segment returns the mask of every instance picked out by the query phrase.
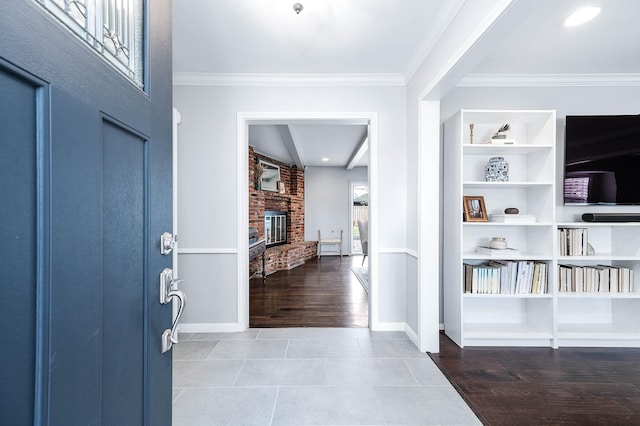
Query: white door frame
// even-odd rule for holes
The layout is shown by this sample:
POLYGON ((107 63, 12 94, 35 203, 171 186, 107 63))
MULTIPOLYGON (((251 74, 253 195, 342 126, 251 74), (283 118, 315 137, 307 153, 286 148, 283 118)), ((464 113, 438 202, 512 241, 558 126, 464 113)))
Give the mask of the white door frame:
POLYGON ((369 226, 370 230, 369 241, 370 288, 368 295, 369 329, 374 330, 379 329, 378 266, 378 120, 377 112, 269 112, 237 112, 237 119, 237 234, 238 238, 237 245, 238 249, 237 264, 237 281, 238 323, 241 330, 247 329, 249 325, 248 228, 248 125, 253 124, 350 124, 369 125, 369 165, 368 169, 369 201, 369 226))
MULTIPOLYGON (((172 233, 175 238, 174 243, 174 247, 172 251, 172 261, 173 279, 179 279, 178 250, 179 241, 178 236, 178 176, 178 127, 182 121, 182 115, 175 107, 172 110, 172 192, 172 233)), ((177 316, 179 305, 177 298, 174 298, 173 305, 173 321, 177 316)), ((179 282, 176 282, 175 289, 179 289, 179 282)), ((180 331, 180 325, 177 330, 180 331)))

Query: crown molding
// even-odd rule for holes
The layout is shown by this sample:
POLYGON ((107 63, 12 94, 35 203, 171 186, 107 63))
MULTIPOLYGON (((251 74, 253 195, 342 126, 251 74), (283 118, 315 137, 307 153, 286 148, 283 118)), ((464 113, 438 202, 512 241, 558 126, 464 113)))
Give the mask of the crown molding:
MULTIPOLYGON (((201 73, 173 73, 173 82, 174 86, 235 86, 272 87, 277 86, 290 87, 405 87, 407 81, 403 75, 399 74, 223 74, 201 73)), ((619 74, 470 74, 458 81, 457 87, 627 87, 640 86, 640 74, 634 73, 619 74)))
POLYGON ((640 86, 640 74, 627 73, 625 74, 470 74, 463 78, 456 86, 461 87, 569 87, 573 86, 578 87, 617 87, 640 86))
POLYGON ((173 76, 173 85, 178 86, 268 86, 289 86, 293 87, 304 86, 317 86, 321 87, 342 86, 364 87, 379 86, 387 87, 392 86, 405 87, 406 83, 403 74, 283 74, 226 74, 204 73, 185 73, 175 72, 173 76))

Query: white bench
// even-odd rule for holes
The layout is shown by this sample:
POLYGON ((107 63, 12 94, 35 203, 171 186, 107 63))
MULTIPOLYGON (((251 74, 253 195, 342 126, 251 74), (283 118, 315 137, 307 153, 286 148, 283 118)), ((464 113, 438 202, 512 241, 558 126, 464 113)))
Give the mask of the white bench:
POLYGON ((322 238, 320 229, 318 231, 318 236, 317 257, 320 258, 321 256, 321 252, 322 246, 331 245, 338 245, 340 257, 342 257, 342 246, 343 230, 340 231, 340 238, 322 238))

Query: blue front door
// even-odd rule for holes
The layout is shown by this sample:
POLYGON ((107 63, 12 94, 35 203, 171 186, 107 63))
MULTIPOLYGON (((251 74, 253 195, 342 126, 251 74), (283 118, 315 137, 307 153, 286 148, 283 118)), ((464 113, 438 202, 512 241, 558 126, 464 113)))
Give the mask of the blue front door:
POLYGON ((0 202, 0 277, 2 300, 0 331, 0 425, 171 425, 171 352, 161 354, 161 334, 171 323, 171 306, 159 304, 159 275, 163 268, 171 266, 171 257, 160 254, 160 234, 171 229, 171 39, 170 0, 149 0, 146 22, 147 68, 144 91, 134 85, 55 19, 34 0, 3 0, 0 4, 0 186, 3 196, 0 202))

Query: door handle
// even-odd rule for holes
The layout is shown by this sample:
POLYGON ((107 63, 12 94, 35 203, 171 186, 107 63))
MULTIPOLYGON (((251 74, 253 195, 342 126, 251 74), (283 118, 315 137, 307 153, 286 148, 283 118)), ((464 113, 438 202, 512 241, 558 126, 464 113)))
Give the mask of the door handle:
POLYGON ((177 285, 183 281, 181 280, 173 278, 173 271, 169 268, 165 268, 160 275, 160 303, 165 304, 169 302, 171 298, 170 293, 172 291, 177 290, 177 285))
POLYGON ((168 304, 173 298, 177 298, 179 303, 178 311, 170 329, 166 329, 162 335, 162 353, 169 351, 173 345, 178 343, 177 330, 177 326, 180 318, 185 308, 186 298, 185 294, 181 291, 177 289, 177 285, 183 280, 173 279, 173 271, 169 268, 165 268, 160 275, 160 304, 168 304))
POLYGON ((179 300, 179 306, 177 315, 173 322, 171 329, 167 329, 163 332, 162 337, 162 353, 169 351, 173 345, 178 343, 178 339, 176 334, 177 330, 177 326, 180 318, 184 310, 186 300, 185 299, 185 295, 182 291, 178 290, 173 290, 168 293, 168 299, 175 297, 179 300))

